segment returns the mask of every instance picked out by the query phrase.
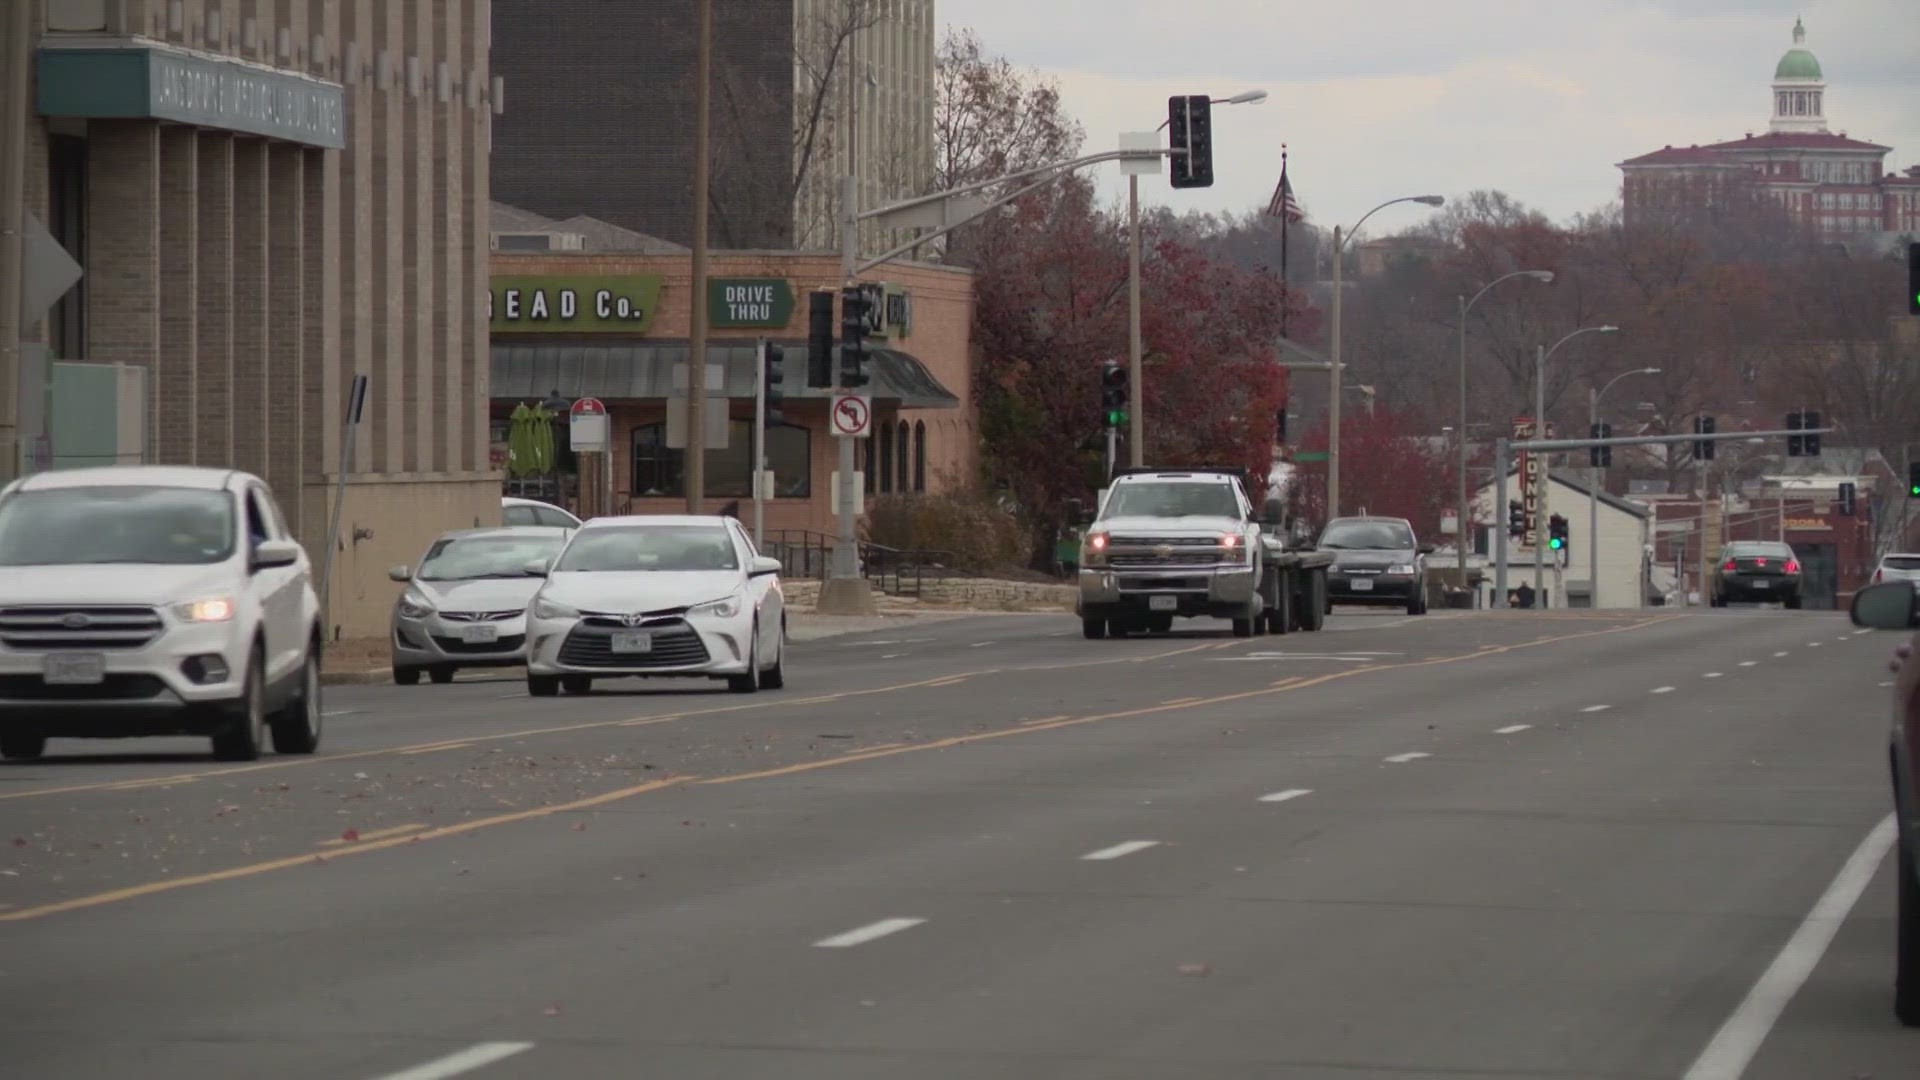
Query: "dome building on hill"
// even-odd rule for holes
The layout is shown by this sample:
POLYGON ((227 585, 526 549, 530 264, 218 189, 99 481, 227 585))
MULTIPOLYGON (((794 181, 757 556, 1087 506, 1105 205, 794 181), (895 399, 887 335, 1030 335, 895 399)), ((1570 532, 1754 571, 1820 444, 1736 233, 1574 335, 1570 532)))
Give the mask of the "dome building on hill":
POLYGON ((1772 200, 1795 218, 1842 242, 1880 243, 1899 235, 1920 233, 1920 165, 1895 174, 1884 163, 1892 148, 1830 131, 1825 113, 1826 80, 1818 59, 1807 46, 1805 25, 1796 19, 1792 45, 1777 62, 1772 83, 1772 116, 1766 133, 1718 143, 1666 148, 1621 162, 1623 211, 1628 224, 1658 224, 1722 211, 1750 200, 1772 200))

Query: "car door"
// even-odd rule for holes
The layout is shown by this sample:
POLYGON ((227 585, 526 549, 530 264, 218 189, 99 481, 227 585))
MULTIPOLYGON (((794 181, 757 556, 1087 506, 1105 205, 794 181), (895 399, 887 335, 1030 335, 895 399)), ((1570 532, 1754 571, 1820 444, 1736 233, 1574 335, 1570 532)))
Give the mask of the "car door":
MULTIPOLYGON (((296 565, 264 568, 251 575, 251 587, 262 609, 262 630, 266 641, 267 673, 270 682, 278 683, 299 663, 304 638, 301 632, 303 566, 296 565)), ((286 539, 273 510, 270 497, 258 486, 249 484, 244 494, 246 525, 250 550, 261 542, 286 539)))

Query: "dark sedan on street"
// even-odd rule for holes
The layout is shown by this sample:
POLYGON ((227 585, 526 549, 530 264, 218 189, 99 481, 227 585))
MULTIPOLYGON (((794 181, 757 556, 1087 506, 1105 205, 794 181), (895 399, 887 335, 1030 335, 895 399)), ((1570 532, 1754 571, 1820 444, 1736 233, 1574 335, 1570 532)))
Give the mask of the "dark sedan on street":
POLYGON ((1791 547, 1784 543, 1769 541, 1734 541, 1723 547, 1713 579, 1710 601, 1713 607, 1725 607, 1731 602, 1777 602, 1792 610, 1802 607, 1801 584, 1801 566, 1791 547))
POLYGON ((1335 559, 1328 571, 1327 595, 1329 611, 1335 603, 1360 605, 1404 607, 1409 614, 1424 614, 1427 609, 1425 556, 1433 551, 1433 545, 1419 543, 1408 519, 1386 517, 1348 517, 1331 520, 1320 535, 1316 548, 1332 553, 1335 559))
MULTIPOLYGON (((1899 641, 1890 664, 1896 673, 1891 700, 1889 756, 1895 814, 1898 827, 1896 885, 1896 947, 1895 1014, 1903 1024, 1920 1028, 1920 756, 1920 663, 1913 661, 1914 636, 1899 641)), ((1920 593, 1910 581, 1870 585, 1855 594, 1850 607, 1850 619, 1857 626, 1909 633, 1920 626, 1920 593)))

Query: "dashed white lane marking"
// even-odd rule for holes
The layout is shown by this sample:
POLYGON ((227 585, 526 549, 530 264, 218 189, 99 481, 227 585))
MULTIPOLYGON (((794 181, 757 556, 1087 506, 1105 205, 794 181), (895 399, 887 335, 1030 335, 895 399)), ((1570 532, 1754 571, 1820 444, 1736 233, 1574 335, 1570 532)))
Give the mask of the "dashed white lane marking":
POLYGON ((1703 675, 1704 678, 1719 678, 1723 677, 1723 673, 1719 672, 1708 672, 1703 675))
POLYGON ((1276 803, 1288 801, 1311 794, 1311 789, 1288 789, 1261 796, 1258 801, 1270 803, 1276 803))
POLYGON ((1385 761, 1391 763, 1406 763, 1432 756, 1427 752, 1407 752, 1386 757, 1385 761))
POLYGON ((990 646, 996 642, 991 641, 984 641, 973 643, 968 647, 973 648, 978 648, 990 646))
POLYGON ((826 948, 846 948, 861 945, 911 928, 925 922, 925 918, 888 918, 815 942, 813 947, 826 948))
POLYGON ((905 654, 894 653, 896 654, 886 654, 881 657, 881 659, 893 659, 903 657, 905 654))
POLYGON ((1823 643, 1816 641, 1812 641, 1807 643, 1808 647, 1820 647, 1823 643))
POLYGON ((1878 684, 1880 688, 1888 688, 1894 685, 1892 681, 1883 681, 1878 684))
POLYGON ((1867 835, 1752 989, 1686 1073, 1683 1080, 1739 1080, 1779 1017, 1816 966, 1894 842, 1896 829, 1894 816, 1888 814, 1867 835))
POLYGON ((1664 694, 1674 692, 1676 688, 1672 686, 1657 687, 1649 692, 1653 694, 1664 694))
POLYGON ((1495 733, 1505 735, 1518 733, 1530 729, 1533 725, 1525 724, 1515 724, 1503 728, 1495 729, 1495 733))
POLYGON ((1776 651, 1773 655, 1774 658, 1782 658, 1789 655, 1788 651, 1776 651))
POLYGON ((1758 661, 1750 660, 1745 661, 1741 661, 1738 666, 1743 667, 1752 667, 1757 666, 1758 661))
POLYGON ((488 1042, 474 1045, 465 1050, 386 1076, 380 1080, 441 1080, 475 1070, 531 1049, 536 1044, 529 1042, 488 1042))
POLYGON ((1608 710, 1612 706, 1605 704, 1597 704, 1582 709, 1582 713, 1596 713, 1608 710))
POLYGON ((326 710, 322 712, 322 718, 330 718, 353 715, 357 714, 361 710, 347 709, 341 710, 326 710))
POLYGON ((1083 855, 1081 859, 1085 861, 1110 861, 1157 846, 1161 842, 1148 840, 1137 840, 1124 842, 1083 855))

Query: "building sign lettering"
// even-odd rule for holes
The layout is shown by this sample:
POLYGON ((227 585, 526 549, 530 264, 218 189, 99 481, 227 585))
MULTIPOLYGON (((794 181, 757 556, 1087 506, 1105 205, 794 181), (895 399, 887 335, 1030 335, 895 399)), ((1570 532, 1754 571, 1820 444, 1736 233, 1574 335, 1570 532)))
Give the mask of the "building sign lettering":
POLYGON ((342 86, 294 72, 155 45, 135 48, 90 48, 44 47, 39 50, 38 111, 45 116, 89 118, 152 118, 205 128, 260 136, 312 146, 336 149, 346 146, 347 104, 342 86))
POLYGON ((718 278, 709 281, 708 302, 708 319, 710 328, 731 329, 757 328, 782 329, 789 325, 794 312, 795 294, 788 280, 777 278, 718 278))
POLYGON ((645 334, 651 327, 663 281, 659 275, 575 276, 524 276, 497 276, 492 279, 489 297, 489 320, 492 333, 610 333, 645 334))

